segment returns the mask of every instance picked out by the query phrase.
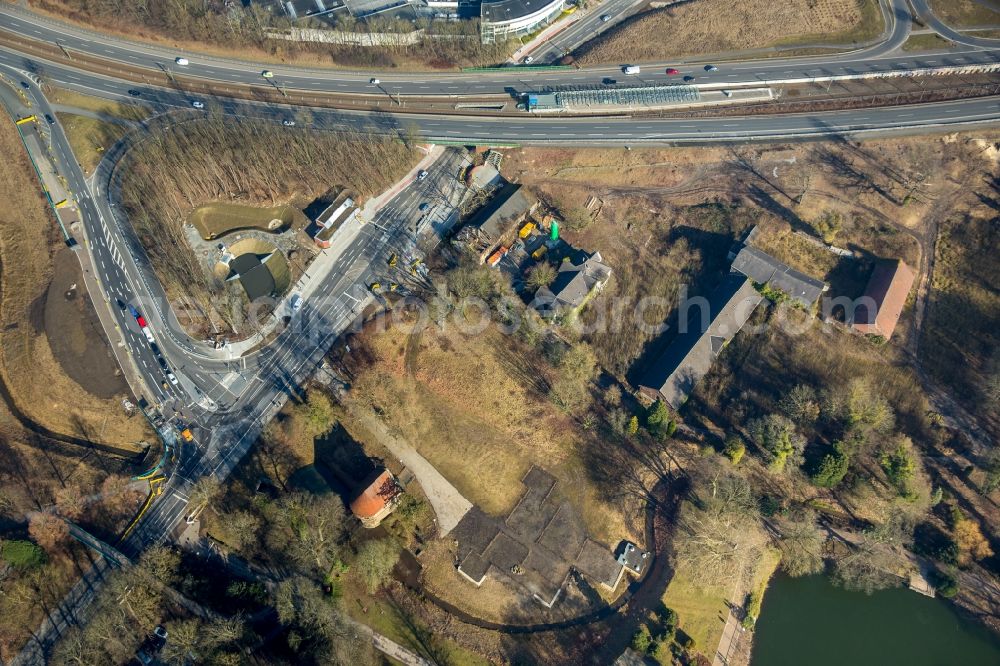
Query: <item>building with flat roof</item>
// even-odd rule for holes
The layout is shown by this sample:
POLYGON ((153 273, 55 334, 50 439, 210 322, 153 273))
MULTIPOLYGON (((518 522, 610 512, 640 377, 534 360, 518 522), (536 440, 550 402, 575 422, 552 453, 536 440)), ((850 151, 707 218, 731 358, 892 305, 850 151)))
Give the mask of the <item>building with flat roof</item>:
POLYGON ((483 43, 493 43, 532 33, 539 27, 546 25, 556 18, 564 8, 564 0, 489 0, 482 2, 480 15, 481 23, 481 38, 483 43))
POLYGON ((866 290, 855 308, 851 323, 851 329, 863 334, 879 335, 888 340, 893 334, 915 278, 913 271, 901 260, 896 260, 877 263, 868 284, 866 290))

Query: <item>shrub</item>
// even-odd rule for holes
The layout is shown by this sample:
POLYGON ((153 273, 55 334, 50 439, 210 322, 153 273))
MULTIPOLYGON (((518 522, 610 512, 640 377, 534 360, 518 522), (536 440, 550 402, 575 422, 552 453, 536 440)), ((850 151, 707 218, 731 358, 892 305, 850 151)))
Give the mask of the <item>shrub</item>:
POLYGON ((32 569, 44 565, 47 560, 47 556, 44 550, 33 542, 22 540, 8 540, 0 544, 0 558, 15 568, 32 569))
POLYGON ((826 454, 811 478, 812 482, 819 487, 832 488, 838 485, 846 475, 849 469, 850 459, 844 450, 842 443, 838 442, 834 444, 834 453, 826 454))
POLYGON ((730 461, 734 465, 738 465, 745 453, 745 445, 741 438, 735 435, 732 435, 727 439, 724 450, 724 454, 730 461))
POLYGON ((676 424, 671 418, 670 412, 665 403, 661 400, 657 400, 648 408, 646 416, 646 426, 650 433, 660 438, 671 437, 676 430, 676 424))
POLYGON ((956 578, 949 574, 939 570, 935 570, 930 576, 930 582, 934 586, 937 593, 944 598, 952 598, 959 592, 959 584, 956 578))
POLYGON ((631 643, 631 647, 638 652, 643 654, 647 653, 652 642, 652 639, 647 626, 643 626, 633 634, 631 643))

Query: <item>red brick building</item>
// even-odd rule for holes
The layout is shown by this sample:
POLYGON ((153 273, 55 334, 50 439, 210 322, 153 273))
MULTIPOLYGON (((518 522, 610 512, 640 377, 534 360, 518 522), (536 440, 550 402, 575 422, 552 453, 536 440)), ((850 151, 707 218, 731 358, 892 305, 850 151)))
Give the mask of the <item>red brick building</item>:
POLYGON ((913 271, 901 260, 882 262, 876 265, 865 292, 855 308, 851 324, 852 329, 863 334, 879 335, 888 340, 892 335, 904 307, 915 278, 913 271))

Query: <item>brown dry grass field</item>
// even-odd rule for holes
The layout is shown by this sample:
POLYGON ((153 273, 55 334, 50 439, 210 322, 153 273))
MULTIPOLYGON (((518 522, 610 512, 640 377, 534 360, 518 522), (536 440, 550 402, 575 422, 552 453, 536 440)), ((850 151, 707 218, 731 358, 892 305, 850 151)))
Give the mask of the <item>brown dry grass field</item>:
POLYGON ((86 175, 92 174, 106 150, 125 134, 126 128, 116 124, 74 114, 60 112, 56 114, 66 134, 71 146, 72 152, 86 175))
MULTIPOLYGON (((0 269, 2 273, 0 311, 0 372, 19 409, 36 422, 56 432, 90 438, 98 442, 130 447, 147 436, 145 421, 140 418, 126 419, 119 402, 125 393, 109 398, 98 398, 68 376, 56 357, 44 332, 44 316, 47 292, 53 277, 53 258, 64 246, 47 204, 13 124, 6 124, 0 132, 0 153, 9 156, 7 178, 0 181, 0 199, 4 204, 0 217, 0 269)), ((108 342, 101 337, 89 339, 86 354, 105 353, 108 342)), ((78 317, 69 316, 61 325, 69 336, 86 324, 78 317)), ((71 254, 67 257, 75 263, 76 257, 71 254)))
POLYGON ((582 46, 578 51, 578 60, 584 64, 609 63, 623 64, 685 56, 747 50, 797 44, 848 45, 873 39, 881 33, 885 24, 875 0, 789 0, 785 2, 712 0, 699 0, 674 8, 654 9, 641 14, 582 46))
POLYGON ((113 101, 85 94, 59 87, 47 86, 45 90, 46 97, 51 104, 60 104, 98 113, 118 117, 126 120, 139 121, 148 118, 151 114, 149 108, 144 105, 113 101))
POLYGON ((635 507, 613 505, 601 498, 582 460, 582 451, 597 434, 586 430, 531 387, 533 369, 508 353, 508 344, 502 335, 492 330, 474 336, 428 328, 419 338, 410 338, 397 327, 376 335, 366 334, 365 339, 376 361, 356 379, 350 395, 362 407, 379 406, 393 429, 427 458, 465 497, 492 515, 504 515, 511 510, 525 489, 520 480, 533 463, 557 477, 560 490, 577 509, 594 538, 607 543, 641 535, 642 522, 635 507))
MULTIPOLYGON (((726 256, 732 243, 752 224, 762 225, 767 246, 798 269, 829 281, 833 292, 858 296, 875 257, 899 257, 917 266, 922 258, 919 240, 935 195, 955 189, 953 182, 929 177, 944 170, 957 177, 963 161, 955 157, 968 147, 966 139, 950 143, 946 137, 849 143, 775 145, 749 149, 697 148, 633 150, 572 150, 529 148, 508 151, 503 164, 505 175, 521 182, 558 210, 578 209, 595 196, 594 221, 582 230, 562 229, 567 241, 590 251, 599 251, 615 272, 603 295, 595 299, 583 316, 587 322, 621 307, 625 315, 608 317, 615 325, 583 336, 596 348, 603 367, 623 378, 639 358, 656 346, 655 335, 642 330, 631 314, 643 296, 665 296, 672 306, 685 283, 693 294, 708 292, 727 267, 726 256), (858 261, 841 260, 803 240, 801 234, 817 237, 815 226, 826 213, 839 214, 843 222, 832 243, 859 252, 858 261)), ((668 320, 672 307, 649 307, 646 320, 653 325, 668 320)))
POLYGON ((989 26, 1000 25, 1000 3, 996 0, 930 0, 931 7, 935 15, 949 26, 955 28, 989 26))

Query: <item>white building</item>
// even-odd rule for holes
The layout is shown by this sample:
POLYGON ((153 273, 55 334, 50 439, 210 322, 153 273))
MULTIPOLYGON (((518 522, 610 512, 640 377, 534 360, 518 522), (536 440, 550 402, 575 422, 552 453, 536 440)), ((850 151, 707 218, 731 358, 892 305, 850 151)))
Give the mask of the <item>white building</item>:
POLYGON ((481 7, 481 35, 483 43, 491 43, 531 33, 555 19, 564 8, 564 0, 485 0, 481 7))

